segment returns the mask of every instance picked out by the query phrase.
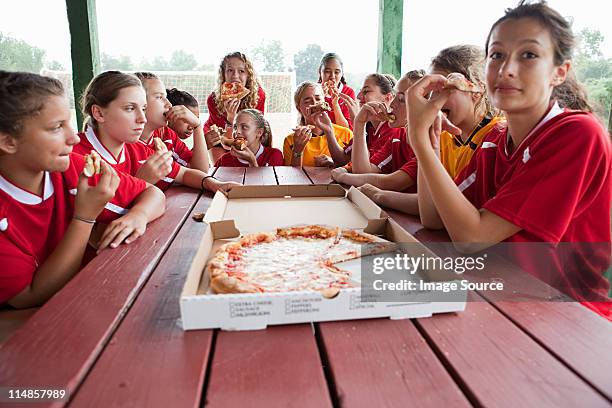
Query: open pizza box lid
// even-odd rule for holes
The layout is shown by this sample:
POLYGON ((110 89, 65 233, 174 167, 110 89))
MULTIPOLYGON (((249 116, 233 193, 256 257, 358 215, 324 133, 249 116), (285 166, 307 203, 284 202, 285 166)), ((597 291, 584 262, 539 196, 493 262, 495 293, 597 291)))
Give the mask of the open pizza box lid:
MULTIPOLYGON (((383 210, 357 189, 353 188, 347 191, 337 184, 323 185, 239 186, 231 190, 227 196, 217 192, 203 220, 210 226, 203 235, 197 252, 191 264, 180 300, 183 329, 221 328, 228 330, 264 329, 267 325, 379 317, 406 318, 430 316, 434 313, 464 310, 466 293, 449 301, 431 302, 431 295, 425 297, 416 295, 407 302, 362 302, 359 287, 341 290, 333 299, 324 298, 317 292, 301 292, 238 294, 214 294, 210 292, 208 277, 204 270, 208 260, 219 246, 244 234, 273 231, 278 227, 313 224, 335 226, 360 230, 397 243, 412 243, 407 247, 422 254, 435 255, 388 216, 383 210)), ((443 270, 423 272, 424 279, 434 281, 453 281, 458 279, 456 274, 443 270)), ((359 259, 346 267, 359 268, 359 259)))

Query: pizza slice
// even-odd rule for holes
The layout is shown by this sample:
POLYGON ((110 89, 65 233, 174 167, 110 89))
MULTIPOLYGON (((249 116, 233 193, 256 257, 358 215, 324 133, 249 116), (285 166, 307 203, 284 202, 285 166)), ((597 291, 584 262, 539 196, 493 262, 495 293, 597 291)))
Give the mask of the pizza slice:
POLYGON ((338 90, 334 81, 330 79, 324 83, 323 84, 323 88, 325 96, 328 97, 333 98, 333 97, 338 95, 338 90))
POLYGON ((329 104, 325 101, 319 101, 312 105, 311 105, 307 108, 309 113, 312 115, 317 114, 323 112, 330 111, 332 110, 329 104))
POLYGON ((250 93, 250 90, 245 87, 242 83, 238 82, 225 82, 222 87, 222 90, 220 98, 223 101, 231 99, 242 99, 250 93))
POLYGON ((396 115, 391 112, 385 112, 383 115, 385 121, 390 122, 394 122, 396 119, 396 115))
POLYGON ((91 150, 89 154, 84 157, 85 163, 83 173, 86 177, 91 177, 96 174, 100 174, 101 170, 101 159, 99 155, 95 150, 91 150))
POLYGON ((247 145, 247 141, 246 139, 242 137, 237 137, 239 138, 235 138, 232 144, 232 147, 236 148, 237 150, 242 151, 246 149, 247 145))
POLYGON ((483 89, 479 85, 475 84, 467 79, 463 74, 459 73, 451 73, 447 76, 444 88, 450 89, 451 88, 457 89, 461 91, 476 93, 482 93, 483 89))
POLYGON ((156 151, 159 152, 163 153, 168 152, 167 146, 165 144, 159 137, 154 137, 153 139, 153 143, 156 151))

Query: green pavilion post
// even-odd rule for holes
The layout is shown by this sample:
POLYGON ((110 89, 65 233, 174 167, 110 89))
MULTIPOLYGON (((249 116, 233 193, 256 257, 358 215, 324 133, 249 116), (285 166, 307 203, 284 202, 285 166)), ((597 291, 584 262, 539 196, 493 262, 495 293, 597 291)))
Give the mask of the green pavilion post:
POLYGON ((393 74, 398 79, 401 75, 402 39, 403 25, 403 4, 404 0, 379 0, 379 15, 378 38, 377 72, 393 74))

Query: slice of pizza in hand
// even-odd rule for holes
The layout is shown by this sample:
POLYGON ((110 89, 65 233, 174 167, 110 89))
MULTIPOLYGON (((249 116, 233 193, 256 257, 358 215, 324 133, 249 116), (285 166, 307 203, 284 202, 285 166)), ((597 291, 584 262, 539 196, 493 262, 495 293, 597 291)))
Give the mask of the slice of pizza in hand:
POLYGON ((93 149, 89 154, 84 157, 85 163, 83 173, 86 177, 91 177, 96 174, 100 174, 101 170, 101 159, 98 153, 93 149))
POLYGON ((227 82, 223 84, 221 96, 221 100, 223 101, 231 99, 241 99, 248 95, 250 92, 242 83, 238 82, 227 82))
POLYGON ((311 105, 307 108, 310 114, 313 115, 319 113, 328 111, 328 112, 332 110, 330 106, 327 102, 323 101, 319 101, 312 105, 311 105))
POLYGON ((462 91, 476 93, 483 93, 483 89, 478 85, 466 79, 464 75, 460 73, 450 73, 447 77, 443 88, 454 88, 462 91))
POLYGON ((328 80, 323 84, 323 88, 325 96, 329 97, 333 97, 338 95, 338 93, 335 82, 332 80, 328 80))
POLYGON ((239 137, 237 138, 235 138, 231 146, 240 151, 244 151, 246 149, 247 145, 247 141, 245 138, 239 137))
POLYGON ((164 142, 158 137, 154 137, 153 139, 153 143, 156 151, 159 152, 164 153, 168 151, 168 150, 164 142))

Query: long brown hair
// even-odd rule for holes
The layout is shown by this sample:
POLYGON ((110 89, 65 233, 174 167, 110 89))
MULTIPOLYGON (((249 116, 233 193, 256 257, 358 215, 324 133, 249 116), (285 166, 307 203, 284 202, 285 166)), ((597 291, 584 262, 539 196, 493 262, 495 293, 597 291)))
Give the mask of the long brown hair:
POLYGON ((48 97, 53 96, 65 96, 64 88, 59 80, 32 73, 20 72, 11 72, 0 70, 0 132, 6 133, 12 136, 19 136, 23 129, 23 124, 24 120, 32 116, 40 114, 44 107, 48 97))
POLYGON ((268 121, 264 117, 262 113, 256 109, 248 108, 249 109, 244 109, 238 112, 239 115, 243 113, 248 114, 252 117, 255 122, 257 129, 263 129, 263 133, 261 139, 261 144, 265 147, 271 147, 272 141, 272 135, 271 128, 268 121))
POLYGON ((223 83, 226 82, 225 77, 225 71, 229 58, 237 58, 244 62, 247 72, 247 80, 245 86, 250 92, 247 96, 241 99, 238 110, 257 107, 258 99, 259 84, 252 62, 248 59, 246 55, 240 52, 233 52, 224 56, 219 67, 218 76, 218 85, 216 93, 216 106, 219 113, 225 113, 225 109, 220 97, 222 91, 223 83))
MULTIPOLYGON (((489 44, 493 30, 504 21, 512 19, 516 20, 524 18, 532 18, 548 30, 554 46, 554 64, 558 66, 572 59, 575 43, 575 39, 570 24, 560 13, 548 6, 545 1, 531 3, 521 0, 516 8, 506 8, 505 15, 496 21, 491 28, 486 40, 485 51, 488 56, 489 44)), ((577 81, 574 71, 570 68, 564 82, 553 89, 551 99, 557 99, 562 106, 573 109, 592 112, 592 108, 589 102, 585 88, 577 81)))
MULTIPOLYGON (((451 73, 456 72, 460 73, 467 79, 473 83, 480 85, 481 89, 485 89, 484 63, 485 59, 485 55, 482 48, 474 45, 456 45, 444 49, 439 52, 437 56, 432 59, 431 69, 451 73)), ((496 114, 495 109, 490 102, 486 93, 484 91, 481 98, 475 105, 475 112, 484 107, 485 115, 490 115, 492 116, 496 114)))
POLYGON ((116 99, 122 89, 130 87, 143 87, 141 80, 135 75, 125 73, 118 71, 107 71, 98 75, 91 80, 81 98, 80 104, 83 115, 86 119, 83 126, 86 126, 89 121, 96 131, 98 125, 91 112, 93 105, 97 105, 101 107, 107 107, 112 101, 116 99))

